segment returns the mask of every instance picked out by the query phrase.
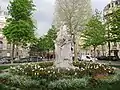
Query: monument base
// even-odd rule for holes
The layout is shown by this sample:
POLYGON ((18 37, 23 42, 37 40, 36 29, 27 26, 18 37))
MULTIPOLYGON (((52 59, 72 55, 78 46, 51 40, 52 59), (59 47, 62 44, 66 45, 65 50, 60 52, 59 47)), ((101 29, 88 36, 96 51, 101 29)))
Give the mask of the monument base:
POLYGON ((71 60, 65 59, 64 60, 59 62, 57 61, 55 61, 55 67, 58 68, 73 68, 73 64, 71 60))

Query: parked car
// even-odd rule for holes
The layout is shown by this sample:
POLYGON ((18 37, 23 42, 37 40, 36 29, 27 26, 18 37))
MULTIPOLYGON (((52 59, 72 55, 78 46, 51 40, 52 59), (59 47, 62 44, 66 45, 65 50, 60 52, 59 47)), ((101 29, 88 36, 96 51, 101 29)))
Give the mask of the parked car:
POLYGON ((85 61, 92 61, 94 62, 98 59, 96 58, 95 58, 90 55, 82 55, 80 59, 80 60, 85 61))
POLYGON ((117 56, 100 56, 96 58, 99 60, 108 60, 115 61, 119 60, 119 57, 117 56))
POLYGON ((21 63, 30 62, 29 58, 30 59, 29 57, 25 57, 23 58, 18 58, 14 59, 14 63, 21 63))
POLYGON ((7 60, 0 59, 0 64, 7 64, 11 62, 7 60))
POLYGON ((3 58, 1 59, 6 60, 11 61, 12 59, 12 58, 8 56, 1 57, 3 58))
POLYGON ((100 56, 96 57, 98 60, 107 60, 109 58, 106 56, 100 56))
POLYGON ((43 58, 42 57, 32 56, 31 56, 29 60, 33 62, 43 61, 42 60, 43 58))
POLYGON ((120 60, 119 59, 119 57, 117 56, 109 56, 108 55, 107 60, 116 61, 120 60))

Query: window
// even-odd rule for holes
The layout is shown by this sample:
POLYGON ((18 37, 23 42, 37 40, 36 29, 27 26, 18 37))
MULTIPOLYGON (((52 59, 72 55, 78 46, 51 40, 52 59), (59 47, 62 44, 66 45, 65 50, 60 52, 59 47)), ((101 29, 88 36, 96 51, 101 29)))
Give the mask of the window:
POLYGON ((118 1, 116 1, 115 4, 118 5, 118 1))
POLYGON ((90 57, 88 56, 85 57, 88 59, 90 59, 90 57))
POLYGON ((111 3, 111 7, 114 7, 114 5, 115 4, 111 3))
POLYGON ((108 4, 108 8, 110 8, 110 4, 108 4))
POLYGON ((0 41, 0 49, 3 49, 3 43, 4 42, 0 41))
POLYGON ((7 49, 10 49, 11 48, 11 44, 8 43, 7 45, 7 49))

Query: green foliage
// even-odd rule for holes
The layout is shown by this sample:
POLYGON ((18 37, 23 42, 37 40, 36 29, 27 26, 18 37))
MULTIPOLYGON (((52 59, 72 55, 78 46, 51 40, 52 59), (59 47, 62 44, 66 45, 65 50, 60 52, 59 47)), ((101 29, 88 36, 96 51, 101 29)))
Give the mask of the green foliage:
POLYGON ((109 34, 110 36, 108 38, 109 41, 114 42, 119 42, 120 40, 120 8, 119 7, 117 8, 114 10, 114 8, 112 12, 113 12, 111 15, 107 16, 106 21, 107 19, 107 23, 106 24, 108 28, 109 26, 109 34))
POLYGON ((31 0, 12 0, 11 2, 10 0, 10 5, 8 7, 8 12, 11 17, 7 19, 7 24, 4 28, 3 33, 9 42, 19 45, 17 44, 23 44, 23 45, 29 42, 31 42, 32 38, 33 40, 34 34, 34 29, 35 27, 33 23, 32 16, 34 9, 33 1, 31 0))
POLYGON ((4 79, 10 77, 12 75, 10 73, 6 72, 5 73, 1 73, 0 76, 0 78, 4 79))
POLYGON ((33 80, 29 77, 23 76, 13 75, 15 76, 13 76, 8 79, 10 79, 9 82, 10 80, 9 85, 10 83, 12 87, 12 85, 16 87, 22 88, 24 87, 25 88, 30 88, 35 87, 33 88, 38 87, 39 87, 39 81, 33 80), (23 87, 21 87, 21 86, 22 86, 23 87))
POLYGON ((57 36, 57 32, 55 26, 52 25, 52 28, 48 30, 50 31, 47 32, 47 36, 46 34, 41 40, 42 43, 43 41, 44 49, 45 50, 49 50, 47 49, 51 50, 54 50, 55 49, 55 45, 54 41, 55 41, 57 36))
POLYGON ((22 88, 20 89, 26 90, 28 88, 34 88, 32 87, 37 88, 39 87, 40 88, 39 86, 40 84, 40 82, 33 79, 31 79, 31 77, 22 76, 16 75, 13 76, 12 74, 8 73, 4 73, 0 75, 0 83, 4 84, 5 86, 6 84, 6 90, 16 90, 18 88, 22 88))
POLYGON ((100 79, 102 83, 113 83, 117 81, 120 81, 120 71, 118 70, 116 70, 114 75, 107 77, 109 78, 104 79, 100 79))
POLYGON ((6 66, 2 65, 4 66, 0 66, 0 70, 4 70, 10 68, 10 66, 6 66))
MULTIPOLYGON (((37 77, 37 78, 24 75, 20 75, 12 74, 8 72, 6 73, 0 74, 0 88, 2 90, 1 88, 3 88, 3 90, 115 90, 119 90, 120 80, 120 71, 118 70, 117 69, 114 75, 110 75, 105 78, 102 78, 96 79, 92 77, 86 76, 81 78, 79 77, 65 78, 67 77, 51 80, 49 76, 47 77, 50 79, 45 79, 37 77)), ((50 72, 49 74, 51 74, 50 72)))
POLYGON ((50 80, 48 79, 53 80, 66 79, 75 78, 73 77, 79 78, 85 76, 90 76, 96 78, 101 78, 102 75, 103 78, 109 75, 113 75, 115 70, 115 69, 109 66, 102 64, 98 64, 90 62, 84 62, 74 63, 73 65, 77 67, 80 67, 78 68, 73 69, 71 68, 56 68, 53 66, 53 62, 42 62, 44 63, 30 64, 31 63, 27 64, 14 67, 11 68, 10 71, 12 74, 25 75, 33 77, 45 79, 50 80))
POLYGON ((79 68, 81 71, 82 69, 81 74, 84 73, 85 75, 89 75, 95 77, 95 78, 99 78, 99 74, 101 77, 101 74, 104 78, 104 76, 108 76, 108 74, 114 74, 115 73, 115 69, 110 66, 102 64, 90 62, 80 61, 82 62, 73 62, 73 64, 75 67, 79 67, 79 68), (83 72, 82 73, 82 71, 83 71, 83 72))
POLYGON ((105 35, 105 27, 102 23, 100 13, 99 12, 95 12, 97 13, 91 17, 93 18, 91 18, 86 26, 86 27, 85 31, 84 29, 81 36, 83 39, 84 43, 83 47, 87 47, 91 46, 98 47, 96 46, 104 44, 106 40, 105 35))
POLYGON ((50 84, 48 86, 49 89, 52 90, 79 90, 83 88, 86 88, 88 84, 89 80, 89 77, 83 77, 85 78, 77 79, 65 79, 52 82, 50 82, 50 84))
POLYGON ((55 48, 55 42, 54 42, 57 36, 57 34, 56 29, 53 25, 51 29, 49 29, 49 32, 48 30, 47 35, 45 35, 36 40, 35 39, 36 43, 31 44, 30 48, 31 52, 44 52, 50 50, 54 50, 55 48))

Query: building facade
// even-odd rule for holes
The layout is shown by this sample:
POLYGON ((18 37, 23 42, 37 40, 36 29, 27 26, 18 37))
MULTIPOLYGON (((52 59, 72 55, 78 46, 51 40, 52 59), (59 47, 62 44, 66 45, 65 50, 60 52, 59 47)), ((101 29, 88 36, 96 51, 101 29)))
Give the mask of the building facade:
MULTIPOLYGON (((114 12, 112 11, 116 11, 118 7, 119 9, 120 7, 120 0, 111 0, 111 2, 107 5, 105 7, 103 11, 104 21, 106 24, 107 22, 108 17, 110 17, 110 15, 114 12)), ((116 57, 117 53, 120 58, 120 43, 118 42, 108 42, 108 44, 111 48, 110 49, 110 53, 111 55, 115 55, 116 57), (115 54, 116 52, 116 56, 115 54)), ((111 26, 108 26, 108 30, 109 28, 111 26)), ((107 47, 107 49, 108 49, 108 48, 107 47)))
MULTIPOLYGON (((116 8, 120 7, 120 0, 111 0, 111 2, 105 6, 104 10, 103 11, 104 24, 105 23, 107 22, 107 17, 111 15, 113 12, 111 11, 118 9, 116 8)), ((108 43, 104 44, 106 45, 101 45, 96 48, 96 56, 108 56, 109 54, 109 52, 108 43)), ((90 55, 94 56, 94 52, 93 47, 90 47, 85 49, 81 46, 85 43, 82 41, 82 38, 80 38, 79 48, 80 52, 79 50, 81 56, 82 55, 90 55)), ((118 56, 120 56, 120 43, 116 43, 116 44, 111 42, 110 45, 110 52, 111 56, 114 56, 114 51, 117 51, 118 52, 118 56)))

